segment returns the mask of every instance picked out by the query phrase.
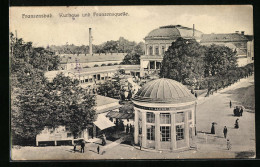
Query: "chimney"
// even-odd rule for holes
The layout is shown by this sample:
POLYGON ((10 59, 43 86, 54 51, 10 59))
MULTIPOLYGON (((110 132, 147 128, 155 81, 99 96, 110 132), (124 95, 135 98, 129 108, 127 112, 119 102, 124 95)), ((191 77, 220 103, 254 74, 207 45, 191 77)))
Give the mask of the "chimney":
POLYGON ((195 25, 193 23, 193 38, 195 34, 195 25))
POLYGON ((89 54, 92 55, 93 54, 92 51, 92 37, 91 28, 89 28, 89 54))
POLYGON ((241 31, 241 35, 244 35, 245 31, 241 31))
POLYGON ((239 34, 239 31, 235 31, 235 33, 239 34))

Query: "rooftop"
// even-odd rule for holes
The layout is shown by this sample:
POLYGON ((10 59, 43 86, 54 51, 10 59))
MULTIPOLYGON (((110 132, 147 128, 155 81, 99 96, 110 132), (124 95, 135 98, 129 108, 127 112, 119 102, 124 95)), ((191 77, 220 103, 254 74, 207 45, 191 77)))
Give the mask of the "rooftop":
POLYGON ((185 86, 180 83, 176 81, 171 79, 162 78, 160 79, 153 80, 144 85, 136 94, 133 99, 135 101, 151 103, 168 103, 173 104, 191 102, 196 100, 194 96, 191 93, 185 86))
POLYGON ((99 95, 96 95, 96 112, 97 114, 105 112, 111 110, 115 109, 120 107, 119 100, 108 97, 103 96, 99 95))
POLYGON ((244 35, 237 33, 221 34, 217 34, 211 33, 213 34, 204 34, 203 33, 202 38, 200 42, 202 43, 211 42, 235 42, 248 41, 248 38, 244 35))
POLYGON ((98 62, 115 61, 122 61, 127 53, 110 53, 104 54, 106 53, 103 53, 99 54, 92 54, 94 55, 88 54, 61 54, 59 55, 61 59, 61 63, 63 64, 70 63, 77 63, 75 62, 82 63, 98 62))

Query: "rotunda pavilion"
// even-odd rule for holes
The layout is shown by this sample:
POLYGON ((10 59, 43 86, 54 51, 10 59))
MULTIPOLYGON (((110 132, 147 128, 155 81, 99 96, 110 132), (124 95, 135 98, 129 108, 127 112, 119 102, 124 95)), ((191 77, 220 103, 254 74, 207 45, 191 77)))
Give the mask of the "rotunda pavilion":
POLYGON ((160 79, 153 80, 144 85, 136 94, 133 99, 134 106, 135 110, 135 123, 134 140, 135 144, 138 144, 145 148, 152 148, 158 150, 177 150, 190 148, 190 144, 192 139, 195 135, 196 119, 196 99, 185 86, 178 82, 171 79, 162 78, 160 79))

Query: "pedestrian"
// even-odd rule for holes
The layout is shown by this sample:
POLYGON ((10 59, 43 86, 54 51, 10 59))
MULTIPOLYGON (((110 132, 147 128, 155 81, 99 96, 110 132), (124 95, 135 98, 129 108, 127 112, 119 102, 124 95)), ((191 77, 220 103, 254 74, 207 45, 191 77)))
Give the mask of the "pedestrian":
POLYGON ((73 149, 75 153, 76 149, 76 143, 74 143, 74 149, 73 149))
POLYGON ((224 136, 225 139, 227 135, 227 127, 225 125, 223 130, 224 136))
POLYGON ((197 99, 197 92, 195 92, 195 96, 197 99))
POLYGON ((232 107, 232 103, 230 99, 230 109, 232 107))
POLYGON ((215 128, 214 123, 212 123, 211 132, 211 134, 215 134, 215 128))
POLYGON ((140 136, 140 151, 142 148, 142 136, 140 136))
POLYGON ((99 153, 100 149, 98 144, 97 151, 99 155, 99 153))
POLYGON ((231 143, 229 139, 227 139, 227 149, 230 150, 231 148, 231 143))
POLYGON ((131 124, 130 125, 129 129, 131 130, 129 130, 131 134, 133 132, 133 128, 131 124))
POLYGON ((238 130, 239 126, 239 119, 236 119, 235 124, 235 128, 237 128, 238 130))
POLYGON ((241 106, 240 112, 240 116, 242 116, 243 112, 243 108, 241 106))
POLYGON ((105 134, 103 134, 102 139, 102 144, 103 146, 106 145, 106 138, 105 134))
POLYGON ((81 144, 81 153, 84 153, 84 149, 85 145, 84 139, 81 144))
POLYGON ((127 123, 126 129, 126 133, 130 132, 129 131, 129 125, 127 123))

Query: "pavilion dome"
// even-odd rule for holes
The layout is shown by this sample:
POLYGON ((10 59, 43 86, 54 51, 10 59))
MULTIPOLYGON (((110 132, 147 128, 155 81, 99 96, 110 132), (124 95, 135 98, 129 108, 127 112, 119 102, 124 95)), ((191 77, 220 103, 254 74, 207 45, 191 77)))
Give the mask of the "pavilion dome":
POLYGON ((176 81, 171 79, 162 78, 160 79, 153 80, 144 85, 135 95, 133 99, 134 101, 150 103, 168 103, 173 104, 191 102, 196 100, 196 99, 192 93, 182 84, 176 81))
MULTIPOLYGON (((180 37, 187 38, 193 38, 193 30, 192 28, 184 27, 180 25, 170 25, 166 26, 163 26, 153 30, 144 38, 147 39, 158 39, 162 38, 171 39, 176 39, 180 37)), ((195 29, 194 32, 195 38, 200 38, 202 34, 203 33, 195 29)))

